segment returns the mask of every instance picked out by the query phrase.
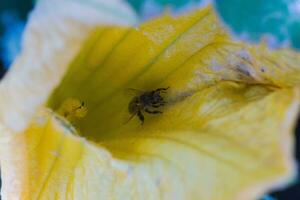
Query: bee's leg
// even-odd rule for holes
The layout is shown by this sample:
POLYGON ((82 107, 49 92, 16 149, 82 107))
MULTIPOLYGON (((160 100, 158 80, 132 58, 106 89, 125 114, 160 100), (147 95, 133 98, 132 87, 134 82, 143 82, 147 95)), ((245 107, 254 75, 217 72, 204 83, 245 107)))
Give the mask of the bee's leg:
POLYGON ((168 88, 159 88, 154 91, 158 92, 164 92, 170 88, 171 87, 166 87, 168 88))
POLYGON ((157 104, 155 105, 151 105, 151 107, 158 108, 163 105, 161 104, 157 104))
POLYGON ((151 111, 147 109, 145 109, 145 112, 152 114, 164 113, 161 111, 156 111, 158 110, 152 111, 151 111))
POLYGON ((154 104, 151 105, 151 107, 157 108, 161 106, 163 106, 168 102, 162 101, 161 102, 154 104))
POLYGON ((142 125, 144 122, 144 118, 143 114, 139 111, 137 114, 141 122, 142 125))
POLYGON ((156 108, 158 108, 164 105, 164 103, 159 103, 161 104, 152 104, 151 107, 156 108))

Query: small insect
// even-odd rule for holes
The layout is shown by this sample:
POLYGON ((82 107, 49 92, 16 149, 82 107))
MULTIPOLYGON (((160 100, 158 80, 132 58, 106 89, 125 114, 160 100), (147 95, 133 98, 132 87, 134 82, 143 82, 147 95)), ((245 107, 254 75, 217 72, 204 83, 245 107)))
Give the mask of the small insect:
POLYGON ((66 98, 68 99, 64 100, 57 111, 57 113, 64 117, 71 122, 73 122, 86 116, 87 112, 87 108, 84 102, 74 98, 66 98))
POLYGON ((163 112, 158 110, 153 110, 160 107, 166 104, 167 103, 160 94, 165 93, 169 88, 170 87, 165 88, 159 88, 155 90, 141 92, 140 95, 133 97, 128 106, 128 110, 131 115, 132 113, 132 115, 129 120, 133 118, 136 114, 138 116, 142 124, 144 123, 144 117, 143 112, 146 112, 150 114, 159 114, 163 112))

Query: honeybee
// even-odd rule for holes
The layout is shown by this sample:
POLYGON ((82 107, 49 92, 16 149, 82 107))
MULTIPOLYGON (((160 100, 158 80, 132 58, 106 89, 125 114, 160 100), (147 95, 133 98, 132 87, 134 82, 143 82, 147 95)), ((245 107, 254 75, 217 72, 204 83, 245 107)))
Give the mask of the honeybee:
MULTIPOLYGON (((144 123, 144 117, 143 112, 145 112, 151 114, 159 114, 163 112, 158 110, 152 110, 158 108, 165 105, 167 103, 160 94, 165 93, 169 88, 170 87, 165 88, 159 88, 155 90, 150 91, 146 91, 140 92, 140 95, 138 95, 132 98, 133 99, 129 102, 128 109, 129 113, 132 115, 128 121, 137 115, 142 124, 144 123)), ((130 89, 133 90, 135 89, 130 89)), ((139 90, 134 90, 137 91, 139 90)))

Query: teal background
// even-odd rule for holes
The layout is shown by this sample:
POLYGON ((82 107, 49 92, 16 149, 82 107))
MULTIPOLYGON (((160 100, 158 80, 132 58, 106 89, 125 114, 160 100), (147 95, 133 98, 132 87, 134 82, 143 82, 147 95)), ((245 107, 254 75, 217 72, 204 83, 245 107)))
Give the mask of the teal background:
MULTIPOLYGON (((28 13, 28 11, 32 9, 33 3, 33 1, 31 0, 1 0, 0 3, 0 15, 1 21, 3 21, 3 15, 10 12, 15 14, 15 16, 21 20, 26 20, 28 13)), ((0 34, 3 34, 4 30, 3 22, 2 22, 0 28, 0 34)))
MULTIPOLYGON (((28 13, 33 7, 33 2, 30 0, 1 0, 0 3, 0 66, 9 67, 11 63, 20 50, 21 38, 22 33, 25 26, 25 23, 27 19, 28 13)), ((3 72, 3 68, 1 67, 0 72, 3 72)))
MULTIPOLYGON (((236 38, 250 42, 259 42, 262 40, 266 41, 271 48, 284 47, 291 47, 300 51, 300 0, 214 0, 216 1, 208 0, 127 0, 139 15, 142 21, 160 15, 167 7, 174 14, 180 14, 192 9, 199 8, 203 3, 214 2, 215 7, 223 21, 228 27, 236 38)), ((20 38, 27 18, 28 12, 32 9, 34 0, 0 0, 0 54, 2 65, 8 67, 20 50, 20 38)))
MULTIPOLYGON (((271 47, 275 48, 283 46, 285 47, 289 46, 300 50, 300 0, 215 0, 214 3, 216 9, 223 20, 223 21, 237 38, 251 42, 259 42, 262 40, 266 41, 271 47), (298 1, 298 11, 296 7, 298 1)), ((162 12, 164 7, 167 7, 176 13, 189 5, 189 9, 198 7, 203 3, 208 2, 208 0, 148 0, 128 0, 142 18, 145 18, 155 16, 162 12), (152 9, 152 13, 146 9, 144 8, 148 8, 152 9), (145 12, 147 12, 145 17, 145 12)))
MULTIPOLYGON (((151 2, 155 3, 160 6, 162 7, 165 6, 170 6, 176 9, 177 7, 177 9, 181 7, 182 7, 188 3, 195 2, 200 2, 200 0, 175 0, 177 1, 171 0, 152 0, 151 2)), ((137 11, 137 12, 141 13, 143 5, 145 5, 146 0, 128 0, 128 1, 137 11)), ((148 2, 150 2, 149 0, 148 2)))
POLYGON ((300 0, 216 0, 216 7, 226 24, 228 24, 235 34, 239 37, 258 42, 263 38, 268 40, 270 45, 275 47, 292 45, 292 47, 300 49, 300 0))

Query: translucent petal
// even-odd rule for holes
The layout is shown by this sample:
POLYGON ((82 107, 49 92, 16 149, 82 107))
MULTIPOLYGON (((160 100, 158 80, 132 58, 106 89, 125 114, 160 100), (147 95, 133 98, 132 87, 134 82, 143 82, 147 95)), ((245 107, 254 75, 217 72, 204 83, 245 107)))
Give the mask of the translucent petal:
POLYGON ((104 0, 39 0, 36 7, 31 14, 23 37, 22 52, 14 62, 8 74, 1 80, 0 89, 1 96, 0 101, 0 119, 12 130, 19 131, 25 128, 29 120, 33 115, 38 106, 41 106, 47 99, 51 91, 57 86, 68 67, 69 63, 72 61, 86 39, 92 31, 95 26, 111 24, 117 25, 128 26, 135 24, 137 20, 134 13, 131 10, 123 1, 117 0, 112 0, 108 1, 104 0), (35 81, 30 81, 33 76, 35 81))

